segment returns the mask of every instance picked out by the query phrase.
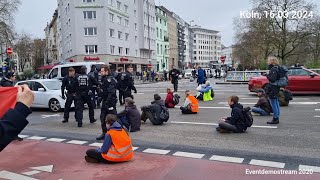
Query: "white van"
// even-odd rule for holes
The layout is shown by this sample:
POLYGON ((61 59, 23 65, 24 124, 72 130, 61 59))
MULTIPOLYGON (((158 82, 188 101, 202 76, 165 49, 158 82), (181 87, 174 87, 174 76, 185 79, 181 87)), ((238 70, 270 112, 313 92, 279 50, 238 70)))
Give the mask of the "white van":
POLYGON ((81 68, 82 66, 86 66, 87 68, 87 73, 89 73, 91 69, 92 65, 95 65, 99 73, 103 64, 104 65, 106 64, 102 62, 71 62, 65 64, 54 66, 50 71, 48 75, 48 79, 64 79, 62 78, 68 75, 68 69, 71 67, 73 67, 78 75, 79 74, 81 73, 81 68))

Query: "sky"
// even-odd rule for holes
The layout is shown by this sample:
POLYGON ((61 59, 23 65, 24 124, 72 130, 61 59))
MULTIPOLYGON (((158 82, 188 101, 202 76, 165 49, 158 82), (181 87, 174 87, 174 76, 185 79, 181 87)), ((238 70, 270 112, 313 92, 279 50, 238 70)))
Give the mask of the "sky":
MULTIPOLYGON (((220 31, 220 35, 222 36, 222 45, 229 46, 233 44, 234 31, 233 28, 233 19, 240 16, 240 11, 248 11, 251 7, 250 0, 155 0, 156 5, 162 5, 171 11, 173 11, 187 22, 194 21, 191 25, 199 25, 205 28, 220 31)), ((18 33, 24 32, 30 34, 34 38, 45 38, 44 29, 46 25, 52 18, 53 13, 57 6, 57 0, 21 0, 22 3, 16 16, 15 26, 18 33)), ((319 4, 319 1, 313 0, 319 4)))

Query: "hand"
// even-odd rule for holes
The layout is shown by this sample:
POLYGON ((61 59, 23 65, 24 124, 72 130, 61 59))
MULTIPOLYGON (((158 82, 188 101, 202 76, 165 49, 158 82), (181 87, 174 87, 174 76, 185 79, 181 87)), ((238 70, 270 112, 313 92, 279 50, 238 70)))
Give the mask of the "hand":
POLYGON ((137 94, 137 90, 135 90, 134 93, 137 94))
POLYGON ((18 86, 17 102, 20 102, 24 104, 25 105, 30 108, 34 100, 34 94, 29 88, 27 85, 21 85, 23 86, 18 86))
POLYGON ((62 95, 62 99, 65 100, 66 100, 66 99, 65 95, 62 95))

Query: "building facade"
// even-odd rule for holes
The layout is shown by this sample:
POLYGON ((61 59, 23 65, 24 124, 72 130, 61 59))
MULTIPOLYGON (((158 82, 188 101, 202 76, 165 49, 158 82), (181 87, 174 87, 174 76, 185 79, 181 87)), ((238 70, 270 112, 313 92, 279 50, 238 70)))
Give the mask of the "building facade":
POLYGON ((170 48, 169 44, 168 27, 168 20, 166 12, 159 7, 157 5, 156 10, 156 44, 157 64, 157 71, 163 72, 164 70, 168 71, 169 69, 169 54, 168 52, 170 48))
POLYGON ((199 65, 203 67, 210 67, 210 64, 217 64, 221 55, 221 36, 217 33, 220 33, 218 31, 206 29, 199 26, 195 26, 191 28, 194 34, 194 44, 193 51, 194 59, 193 61, 195 66, 199 65))
POLYGON ((185 68, 187 64, 186 59, 186 44, 185 35, 186 35, 185 31, 186 27, 185 26, 186 22, 176 14, 174 13, 173 12, 173 17, 174 17, 177 23, 177 28, 178 46, 178 65, 179 69, 183 69, 185 68))
POLYGON ((53 18, 50 23, 48 23, 45 29, 46 43, 44 64, 48 65, 52 64, 51 65, 59 63, 60 59, 59 58, 59 54, 60 54, 58 50, 59 45, 58 28, 58 10, 56 10, 53 15, 53 18))
POLYGON ((84 61, 102 61, 110 64, 113 70, 120 66, 127 64, 134 65, 135 71, 140 71, 145 68, 151 63, 156 68, 155 43, 156 45, 155 28, 155 6, 153 0, 107 0, 103 1, 89 0, 74 1, 58 0, 58 14, 59 58, 63 61, 79 62, 84 61))
MULTIPOLYGON (((225 56, 225 60, 224 64, 231 65, 233 65, 233 60, 232 56, 233 52, 233 48, 231 45, 230 47, 226 47, 222 49, 221 56, 225 56)), ((222 63, 221 60, 222 59, 219 59, 219 63, 222 63)))
POLYGON ((185 32, 186 36, 185 34, 186 46, 186 59, 187 65, 188 67, 192 67, 194 57, 193 59, 193 50, 194 44, 193 46, 194 39, 194 35, 190 25, 187 22, 185 26, 186 27, 185 32))

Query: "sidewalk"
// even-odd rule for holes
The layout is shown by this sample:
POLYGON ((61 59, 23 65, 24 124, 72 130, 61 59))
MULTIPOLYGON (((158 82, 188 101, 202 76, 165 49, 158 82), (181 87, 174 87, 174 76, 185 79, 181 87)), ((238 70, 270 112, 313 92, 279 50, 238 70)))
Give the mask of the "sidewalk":
POLYGON ((185 180, 204 179, 220 179, 227 180, 231 179, 246 180, 255 180, 253 179, 266 180, 272 179, 291 180, 304 179, 308 180, 320 178, 320 174, 316 173, 311 175, 249 175, 245 173, 254 170, 279 170, 281 169, 267 168, 256 166, 196 159, 161 155, 157 155, 145 153, 135 153, 133 160, 127 163, 113 164, 90 164, 85 161, 84 157, 86 150, 95 147, 91 147, 79 145, 74 145, 79 142, 73 142, 74 144, 69 144, 54 142, 27 140, 20 142, 15 142, 11 144, 1 153, 0 170, 0 179, 15 179, 34 180, 38 179, 55 180, 62 180, 75 179, 79 180, 100 179, 117 179, 121 180, 126 179, 151 180, 158 180, 162 179, 175 180, 181 179, 185 180))

